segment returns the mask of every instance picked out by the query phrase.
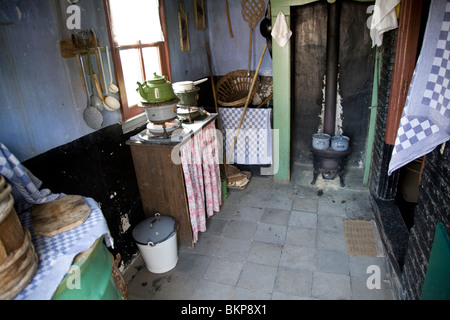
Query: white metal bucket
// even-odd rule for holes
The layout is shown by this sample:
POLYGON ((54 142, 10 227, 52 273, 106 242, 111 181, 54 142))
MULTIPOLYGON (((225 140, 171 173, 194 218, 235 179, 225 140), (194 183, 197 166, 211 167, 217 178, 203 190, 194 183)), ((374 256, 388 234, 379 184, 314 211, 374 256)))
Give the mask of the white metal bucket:
POLYGON ((136 243, 142 255, 148 270, 153 273, 164 273, 169 271, 175 267, 177 263, 178 259, 177 246, 177 238, 175 230, 166 240, 162 242, 155 245, 150 243, 146 245, 136 243))

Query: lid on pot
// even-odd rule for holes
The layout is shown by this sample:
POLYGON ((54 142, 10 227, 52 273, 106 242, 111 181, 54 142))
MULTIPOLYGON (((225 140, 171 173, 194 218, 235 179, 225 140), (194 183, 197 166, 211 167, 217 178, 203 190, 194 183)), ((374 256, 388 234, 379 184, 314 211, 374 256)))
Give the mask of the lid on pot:
POLYGON ((164 241, 175 231, 175 221, 173 217, 162 215, 156 213, 154 217, 151 217, 142 221, 133 229, 132 234, 135 241, 140 244, 146 245, 150 243, 155 245, 164 241))
POLYGON ((145 80, 151 83, 166 83, 166 79, 165 76, 161 76, 156 74, 156 72, 154 72, 152 76, 148 79, 145 80))

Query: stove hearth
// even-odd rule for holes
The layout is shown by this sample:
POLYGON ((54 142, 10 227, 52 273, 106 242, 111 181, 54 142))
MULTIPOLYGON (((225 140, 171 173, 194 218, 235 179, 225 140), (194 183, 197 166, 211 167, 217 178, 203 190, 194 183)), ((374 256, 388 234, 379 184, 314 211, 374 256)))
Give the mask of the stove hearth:
POLYGON ((340 186, 343 187, 345 186, 344 179, 344 170, 347 157, 351 152, 350 148, 345 151, 337 151, 330 148, 329 149, 321 150, 312 148, 311 152, 313 156, 313 179, 310 185, 315 185, 318 175, 322 173, 322 178, 326 180, 333 180, 337 176, 339 176, 340 182, 340 186))

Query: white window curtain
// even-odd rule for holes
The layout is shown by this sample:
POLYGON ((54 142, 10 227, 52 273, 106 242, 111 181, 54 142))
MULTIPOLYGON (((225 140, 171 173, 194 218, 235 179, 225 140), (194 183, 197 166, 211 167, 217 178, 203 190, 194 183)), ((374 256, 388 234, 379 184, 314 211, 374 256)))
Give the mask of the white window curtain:
POLYGON ((136 44, 139 40, 143 43, 152 43, 162 41, 164 40, 159 14, 159 0, 109 0, 111 8, 112 26, 114 41, 121 45, 125 45, 136 44))

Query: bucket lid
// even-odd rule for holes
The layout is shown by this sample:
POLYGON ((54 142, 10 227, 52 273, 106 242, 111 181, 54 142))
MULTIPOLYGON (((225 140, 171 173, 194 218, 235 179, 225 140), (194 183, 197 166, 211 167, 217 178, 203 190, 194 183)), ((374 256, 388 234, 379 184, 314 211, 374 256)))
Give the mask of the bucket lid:
POLYGON ((140 244, 146 245, 149 244, 155 245, 164 241, 174 232, 175 228, 175 221, 173 217, 162 215, 156 213, 154 217, 151 217, 142 221, 133 229, 132 233, 134 240, 140 244))

